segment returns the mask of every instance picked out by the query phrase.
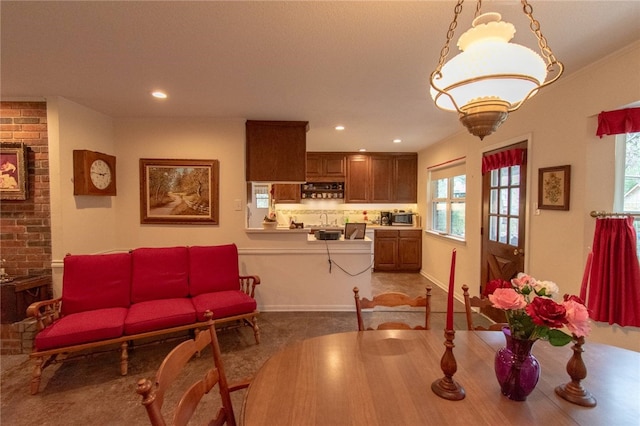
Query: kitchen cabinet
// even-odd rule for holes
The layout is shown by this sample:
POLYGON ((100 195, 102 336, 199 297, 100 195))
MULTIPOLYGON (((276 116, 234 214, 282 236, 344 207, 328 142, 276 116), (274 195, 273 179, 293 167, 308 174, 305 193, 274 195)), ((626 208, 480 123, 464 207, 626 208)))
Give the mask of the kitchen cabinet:
POLYGON ((345 201, 348 203, 365 203, 369 202, 369 189, 370 185, 369 178, 369 157, 365 155, 351 155, 347 157, 347 172, 345 184, 345 201))
POLYGON ((308 152, 306 158, 306 172, 307 182, 343 182, 345 178, 345 158, 346 158, 345 154, 339 153, 308 152))
POLYGON ((272 184, 273 193, 273 197, 276 203, 299 203, 301 199, 300 184, 272 184))
POLYGON ((308 129, 308 121, 264 121, 246 120, 246 181, 251 182, 306 182, 306 133, 308 129))
POLYGON ((376 153, 374 154, 351 155, 347 157, 347 165, 345 185, 345 200, 349 203, 417 203, 417 153, 376 153))
POLYGON ((412 230, 404 229, 400 230, 396 229, 376 229, 374 240, 374 271, 420 271, 422 264, 422 255, 421 251, 422 243, 422 231, 413 229, 412 230))

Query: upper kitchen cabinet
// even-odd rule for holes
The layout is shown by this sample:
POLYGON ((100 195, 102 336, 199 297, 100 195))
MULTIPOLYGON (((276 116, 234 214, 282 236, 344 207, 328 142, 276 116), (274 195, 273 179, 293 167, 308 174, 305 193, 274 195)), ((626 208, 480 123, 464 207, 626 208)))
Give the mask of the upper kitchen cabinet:
POLYGON ((404 154, 395 156, 394 157, 393 187, 394 191, 393 198, 394 202, 403 203, 417 203, 417 171, 418 165, 417 154, 404 154))
POLYGON ((347 170, 345 186, 345 201, 348 203, 368 203, 370 198, 369 194, 370 190, 369 167, 369 157, 366 155, 349 155, 347 158, 347 170))
POLYGON ((345 188, 345 200, 349 203, 417 203, 417 153, 377 153, 372 154, 351 155, 347 156, 347 172, 345 188))
POLYGON ((345 164, 346 158, 345 154, 336 153, 308 152, 306 158, 307 163, 306 168, 306 177, 308 182, 344 182, 346 165, 345 164))
POLYGON ((301 197, 301 184, 272 184, 273 198, 276 203, 300 203, 301 197))
POLYGON ((304 182, 306 178, 306 134, 308 127, 308 121, 264 121, 246 120, 246 180, 252 182, 304 182))

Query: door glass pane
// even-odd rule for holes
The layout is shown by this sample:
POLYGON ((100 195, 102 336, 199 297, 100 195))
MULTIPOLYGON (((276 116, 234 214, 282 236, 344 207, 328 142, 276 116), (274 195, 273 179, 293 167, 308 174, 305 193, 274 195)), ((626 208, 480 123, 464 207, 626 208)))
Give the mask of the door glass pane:
POLYGON ((499 220, 499 236, 498 241, 502 243, 507 243, 507 218, 505 217, 500 217, 499 220))
POLYGON ((465 203, 451 203, 451 230, 450 234, 455 236, 464 237, 465 233, 464 219, 465 215, 465 203))
POLYGON ((519 235, 518 232, 519 219, 517 218, 511 218, 509 221, 509 244, 510 244, 517 247, 519 245, 518 242, 519 235))
POLYGON ((508 186, 509 182, 509 167, 505 167, 500 169, 500 186, 508 186))
POLYGON ((499 213, 504 215, 508 214, 508 190, 507 188, 503 188, 501 189, 500 190, 499 211, 499 213))
POLYGON ((446 202, 438 202, 434 203, 433 214, 433 229, 439 232, 446 232, 446 202))
POLYGON ((493 241, 497 241, 497 217, 495 216, 490 216, 489 221, 489 240, 493 241))
POLYGON ((510 203, 510 212, 509 214, 514 216, 518 216, 519 212, 519 192, 520 194, 519 188, 513 188, 509 191, 511 192, 510 203))
POLYGON ((490 185, 491 187, 495 187, 498 186, 498 174, 499 176, 498 170, 492 170, 490 173, 490 185))
POLYGON ((490 192, 490 213, 493 214, 497 214, 498 212, 498 190, 496 189, 491 189, 490 192))
POLYGON ((518 186, 520 183, 520 166, 512 166, 511 169, 511 185, 514 186, 518 186))

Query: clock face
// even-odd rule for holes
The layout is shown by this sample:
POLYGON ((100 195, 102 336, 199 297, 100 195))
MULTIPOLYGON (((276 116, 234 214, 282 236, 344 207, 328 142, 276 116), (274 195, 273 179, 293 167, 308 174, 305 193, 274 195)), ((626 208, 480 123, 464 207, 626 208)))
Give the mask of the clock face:
POLYGON ((96 188, 102 190, 107 188, 110 184, 112 180, 111 171, 110 166, 104 161, 100 159, 93 161, 90 168, 90 175, 91 181, 96 188))

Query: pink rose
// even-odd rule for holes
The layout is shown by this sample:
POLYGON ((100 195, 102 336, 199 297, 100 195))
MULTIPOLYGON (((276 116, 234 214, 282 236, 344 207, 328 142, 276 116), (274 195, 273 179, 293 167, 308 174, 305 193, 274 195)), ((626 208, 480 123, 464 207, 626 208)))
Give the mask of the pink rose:
POLYGON ((509 310, 513 310, 522 309, 526 307, 526 302, 523 295, 522 295, 517 292, 512 288, 497 288, 493 293, 488 296, 489 299, 495 308, 509 310))
POLYGON ((566 310, 566 317, 568 322, 566 326, 572 333, 579 337, 587 336, 591 330, 588 311, 584 305, 576 300, 581 300, 578 298, 566 298, 566 300, 562 303, 566 310))
POLYGON ((536 280, 532 277, 526 274, 522 273, 518 273, 517 277, 512 279, 511 281, 514 286, 521 290, 527 287, 532 288, 533 288, 536 282, 536 280))
POLYGON ((538 325, 547 326, 553 328, 560 328, 567 323, 566 310, 564 306, 555 302, 552 299, 544 297, 535 297, 530 304, 526 306, 526 312, 531 318, 534 323, 538 325))

